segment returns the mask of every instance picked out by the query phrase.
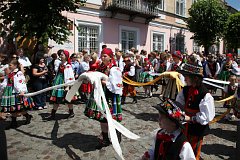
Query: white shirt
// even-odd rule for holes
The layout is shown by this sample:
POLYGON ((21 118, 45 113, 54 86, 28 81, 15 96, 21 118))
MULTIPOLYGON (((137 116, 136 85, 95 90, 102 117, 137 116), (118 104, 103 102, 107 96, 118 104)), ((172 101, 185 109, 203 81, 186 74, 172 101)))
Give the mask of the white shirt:
POLYGON ((30 67, 32 65, 28 57, 22 56, 23 57, 19 57, 18 62, 24 66, 22 67, 30 67))
MULTIPOLYGON (((196 159, 193 151, 191 146, 189 142, 185 142, 184 145, 183 145, 181 150, 179 156, 181 160, 194 160, 196 159)), ((156 133, 154 135, 153 139, 154 139, 152 144, 149 150, 148 151, 148 152, 150 156, 150 160, 154 160, 154 154, 155 148, 156 138, 157 132, 160 130, 156 130, 156 133)), ((174 135, 174 138, 173 136, 172 140, 174 143, 175 141, 180 134, 181 133, 181 129, 178 129, 172 133, 170 133, 174 135)), ((166 131, 165 130, 161 130, 161 133, 166 133, 166 131)))
MULTIPOLYGON (((211 121, 212 121, 215 116, 215 109, 214 100, 210 93, 207 93, 204 98, 200 101, 199 107, 200 111, 197 113, 196 114, 196 121, 202 125, 206 125, 211 121)), ((185 100, 183 92, 183 89, 182 91, 178 93, 176 100, 178 102, 182 104, 183 105, 185 105, 185 100)))
POLYGON ((60 65, 61 63, 62 62, 58 59, 57 58, 54 62, 54 71, 57 73, 60 65))
POLYGON ((121 56, 119 60, 117 59, 116 58, 116 63, 118 67, 119 67, 122 72, 123 72, 124 66, 124 64, 122 56, 121 56))

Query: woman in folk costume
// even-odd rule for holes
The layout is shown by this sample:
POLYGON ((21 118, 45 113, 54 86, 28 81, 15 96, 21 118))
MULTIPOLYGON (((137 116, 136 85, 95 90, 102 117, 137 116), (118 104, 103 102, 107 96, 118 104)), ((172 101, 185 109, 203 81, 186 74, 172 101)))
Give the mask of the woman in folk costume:
MULTIPOLYGON (((123 61, 125 65, 123 71, 123 75, 128 78, 132 80, 134 79, 135 75, 135 67, 133 61, 132 63, 130 57, 128 54, 124 56, 124 60, 123 61)), ((134 86, 129 84, 123 83, 123 93, 121 101, 122 106, 124 103, 125 105, 125 100, 127 95, 128 95, 129 92, 130 94, 130 95, 133 99, 133 103, 137 103, 136 91, 134 86)))
MULTIPOLYGON (((176 84, 176 80, 174 79, 167 79, 167 85, 165 90, 163 94, 163 98, 169 98, 173 100, 175 100, 177 93, 176 84)), ((180 51, 175 51, 175 53, 174 51, 172 55, 173 61, 173 62, 170 66, 168 71, 175 71, 181 68, 182 62, 182 56, 180 51)), ((184 84, 183 80, 184 82, 184 78, 181 74, 180 77, 179 77, 184 84)))
MULTIPOLYGON (((153 80, 153 76, 150 75, 150 72, 154 72, 154 69, 151 63, 148 58, 144 58, 143 68, 143 72, 140 73, 140 80, 138 80, 142 83, 146 83, 149 82, 153 80)), ((151 86, 151 85, 147 86, 143 86, 143 87, 145 91, 145 96, 152 97, 151 86)))
POLYGON ((155 107, 159 112, 159 120, 158 118, 160 128, 155 134, 153 143, 150 149, 142 156, 142 160, 180 160, 178 159, 185 160, 195 160, 195 156, 192 148, 182 130, 182 128, 184 128, 182 124, 184 121, 185 115, 181 108, 180 104, 173 101, 169 99, 167 99, 167 100, 156 106, 155 107))
POLYGON ((10 112, 12 116, 12 120, 10 126, 10 128, 15 128, 17 127, 17 123, 16 118, 19 114, 22 114, 26 119, 25 124, 29 124, 31 120, 32 116, 27 113, 26 111, 33 108, 34 104, 32 98, 27 98, 23 96, 24 94, 28 92, 27 88, 26 81, 24 74, 20 71, 20 65, 17 59, 11 61, 9 64, 9 68, 10 72, 7 76, 7 86, 4 88, 2 96, 1 105, 1 112, 10 112))
MULTIPOLYGON (((112 50, 108 48, 106 48, 102 50, 101 54, 101 58, 102 62, 98 67, 97 71, 101 72, 109 76, 109 80, 107 81, 102 81, 102 85, 104 90, 107 102, 109 106, 110 111, 112 115, 112 118, 119 122, 123 121, 122 120, 122 116, 121 99, 120 97, 122 93, 122 74, 120 68, 116 67, 116 65, 114 59, 112 50)), ((84 113, 88 118, 94 119, 100 122, 101 130, 101 137, 97 146, 96 145, 96 149, 100 149, 103 147, 110 145, 110 141, 108 135, 108 126, 107 119, 103 116, 94 99, 94 92, 92 92, 88 101, 86 104, 86 107, 84 113)), ((121 133, 117 131, 117 135, 120 143, 121 140, 121 133)), ((104 110, 104 105, 103 108, 104 110)))
MULTIPOLYGON (((61 62, 56 76, 53 85, 56 86, 54 85, 59 85, 64 83, 68 83, 73 81, 75 80, 74 76, 74 72, 72 68, 71 63, 69 56, 69 52, 65 50, 63 50, 60 54, 61 62)), ((50 120, 55 119, 55 115, 58 108, 60 104, 64 104, 67 103, 68 105, 69 111, 68 118, 73 118, 74 116, 73 106, 72 102, 68 103, 65 99, 65 96, 67 92, 69 89, 69 87, 60 87, 62 88, 55 89, 53 90, 50 98, 50 102, 53 104, 53 108, 51 112, 51 115, 46 119, 50 120)), ((77 100, 77 96, 74 96, 72 100, 72 101, 77 100)))
POLYGON ((203 67, 196 62, 194 63, 186 63, 181 67, 183 68, 177 71, 182 74, 185 78, 186 86, 179 92, 177 96, 176 101, 183 105, 184 105, 185 115, 186 113, 185 119, 186 123, 184 132, 188 139, 192 147, 197 160, 200 160, 200 155, 203 137, 208 134, 209 130, 209 122, 212 121, 215 115, 215 111, 214 100, 210 93, 209 93, 207 89, 202 82, 203 80, 203 67))
POLYGON ((231 70, 235 69, 236 71, 238 67, 238 65, 233 59, 233 55, 229 53, 230 54, 226 54, 226 61, 224 62, 223 63, 220 69, 218 77, 221 80, 226 81, 228 80, 230 75, 231 75, 231 70))

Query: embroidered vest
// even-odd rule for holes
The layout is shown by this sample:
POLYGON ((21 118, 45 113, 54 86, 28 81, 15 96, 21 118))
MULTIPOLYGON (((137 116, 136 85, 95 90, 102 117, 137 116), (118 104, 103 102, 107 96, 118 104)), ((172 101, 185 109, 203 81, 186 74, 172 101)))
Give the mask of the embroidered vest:
MULTIPOLYGON (((200 111, 199 106, 199 105, 201 101, 205 96, 208 92, 207 88, 202 84, 198 87, 198 94, 193 97, 190 98, 189 95, 193 93, 188 92, 190 91, 190 87, 189 86, 185 86, 183 89, 184 99, 185 97, 185 111, 186 115, 191 116, 189 117, 196 116, 196 113, 200 111)), ((203 136, 207 135, 210 129, 208 124, 206 125, 202 125, 199 123, 188 123, 187 132, 187 134, 198 136, 203 136)))
POLYGON ((214 76, 216 72, 216 67, 217 63, 215 62, 211 63, 207 62, 209 63, 207 64, 210 70, 212 76, 214 76))
MULTIPOLYGON (((156 139, 154 154, 154 160, 180 160, 180 159, 179 155, 184 144, 187 140, 186 136, 182 133, 180 133, 175 141, 176 142, 169 141, 171 142, 164 142, 163 146, 164 146, 164 150, 165 154, 164 158, 163 156, 159 154, 160 144, 163 143, 163 141, 159 139, 156 139)), ((157 134, 161 131, 160 129, 157 134)))
POLYGON ((227 93, 229 96, 234 95, 235 92, 237 88, 237 86, 234 86, 228 85, 228 89, 227 93))

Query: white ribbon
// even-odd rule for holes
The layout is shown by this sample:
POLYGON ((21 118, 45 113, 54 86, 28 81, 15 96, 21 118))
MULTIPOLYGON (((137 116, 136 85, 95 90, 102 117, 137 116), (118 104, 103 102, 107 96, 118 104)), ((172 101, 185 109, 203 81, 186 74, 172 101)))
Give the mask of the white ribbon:
POLYGON ((203 80, 203 83, 206 84, 210 85, 217 88, 224 89, 224 87, 217 85, 207 81, 203 80))
POLYGON ((226 85, 228 85, 230 82, 219 80, 208 78, 203 78, 203 80, 208 81, 215 83, 226 85))
POLYGON ((139 136, 133 133, 119 123, 115 120, 113 119, 108 106, 105 95, 103 90, 101 81, 103 80, 107 80, 108 78, 106 75, 100 72, 86 72, 82 74, 81 74, 77 82, 76 80, 75 83, 71 89, 68 92, 66 96, 66 100, 71 101, 72 98, 81 84, 84 79, 88 80, 94 87, 94 98, 98 107, 99 107, 100 111, 107 120, 108 124, 108 128, 109 130, 110 136, 114 150, 115 150, 120 158, 124 160, 124 157, 123 157, 121 148, 117 137, 116 130, 116 129, 120 132, 125 136, 131 139, 135 139, 134 140, 141 138, 139 136), (105 109, 106 110, 103 110, 102 103, 103 102, 105 109), (106 111, 106 115, 105 113, 106 111))

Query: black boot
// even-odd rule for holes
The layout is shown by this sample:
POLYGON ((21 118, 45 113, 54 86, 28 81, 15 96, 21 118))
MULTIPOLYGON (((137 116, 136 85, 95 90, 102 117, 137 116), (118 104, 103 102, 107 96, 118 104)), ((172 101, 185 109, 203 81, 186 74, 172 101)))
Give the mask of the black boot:
POLYGON ((73 109, 69 109, 69 114, 67 118, 73 118, 75 115, 73 111, 73 109))
POLYGON ((122 138, 121 134, 122 136, 121 132, 117 131, 116 131, 119 143, 121 143, 122 138))
POLYGON ((16 119, 16 117, 11 117, 12 121, 11 120, 10 126, 6 127, 7 130, 12 128, 13 129, 17 128, 18 126, 16 119))
POLYGON ((46 117, 46 120, 54 120, 55 118, 56 110, 52 109, 51 114, 50 116, 46 117))
POLYGON ((137 103, 137 97, 135 95, 133 98, 133 102, 131 103, 137 103))
POLYGON ((102 148, 110 145, 111 143, 108 137, 108 133, 106 133, 102 132, 102 135, 103 139, 101 140, 99 140, 99 142, 95 148, 97 149, 101 149, 102 148))
POLYGON ((33 116, 27 113, 28 114, 23 115, 26 117, 26 121, 25 121, 24 125, 30 124, 31 120, 33 117, 33 116))
POLYGON ((122 96, 121 100, 121 104, 124 105, 125 103, 125 101, 126 97, 124 96, 122 96))

